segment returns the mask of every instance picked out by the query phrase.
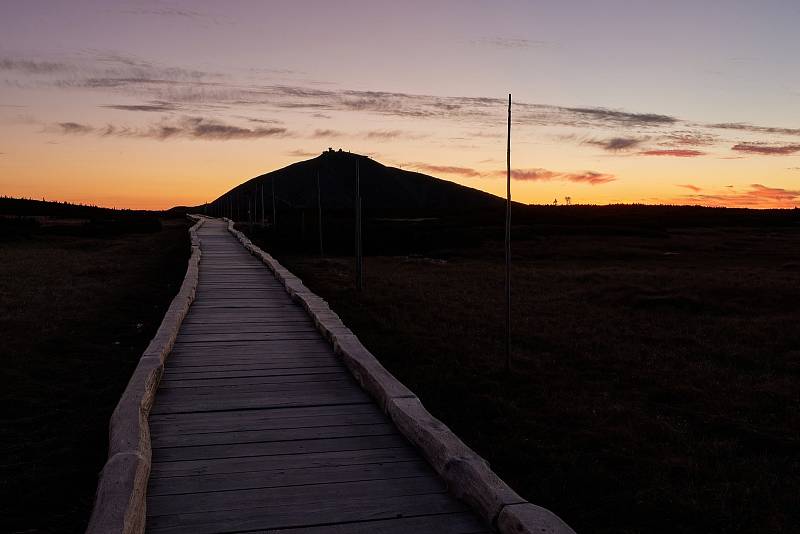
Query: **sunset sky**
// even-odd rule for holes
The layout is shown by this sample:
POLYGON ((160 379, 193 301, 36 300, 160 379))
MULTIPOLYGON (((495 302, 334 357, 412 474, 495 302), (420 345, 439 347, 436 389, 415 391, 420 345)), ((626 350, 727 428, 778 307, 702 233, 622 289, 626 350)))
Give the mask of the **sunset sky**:
POLYGON ((329 146, 366 154, 385 164, 423 172, 498 194, 504 194, 506 97, 514 94, 513 156, 515 200, 544 203, 570 195, 575 203, 645 202, 764 207, 800 207, 800 4, 797 0, 547 1, 128 1, 0 1, 0 194, 134 208, 164 208, 208 202, 247 178, 314 156, 329 146))

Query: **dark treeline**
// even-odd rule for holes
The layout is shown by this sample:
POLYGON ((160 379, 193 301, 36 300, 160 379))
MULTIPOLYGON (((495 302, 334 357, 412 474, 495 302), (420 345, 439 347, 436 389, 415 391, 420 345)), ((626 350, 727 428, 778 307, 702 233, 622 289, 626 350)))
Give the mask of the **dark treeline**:
POLYGON ((116 209, 62 202, 5 197, 0 197, 0 238, 28 237, 40 234, 47 234, 101 237, 119 235, 127 233, 147 233, 160 231, 162 227, 159 217, 177 215, 176 213, 139 210, 116 209))

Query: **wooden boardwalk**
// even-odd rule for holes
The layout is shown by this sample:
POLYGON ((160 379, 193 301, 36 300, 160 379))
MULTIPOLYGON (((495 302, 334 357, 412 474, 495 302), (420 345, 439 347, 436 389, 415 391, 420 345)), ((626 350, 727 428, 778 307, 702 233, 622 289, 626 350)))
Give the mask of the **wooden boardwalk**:
POLYGON ((202 252, 197 296, 180 330, 150 416, 153 461, 147 499, 147 531, 201 533, 258 531, 325 534, 330 533, 477 533, 490 531, 466 506, 450 495, 440 479, 350 376, 301 307, 294 303, 269 270, 240 245, 220 220, 208 220, 198 231, 202 252))

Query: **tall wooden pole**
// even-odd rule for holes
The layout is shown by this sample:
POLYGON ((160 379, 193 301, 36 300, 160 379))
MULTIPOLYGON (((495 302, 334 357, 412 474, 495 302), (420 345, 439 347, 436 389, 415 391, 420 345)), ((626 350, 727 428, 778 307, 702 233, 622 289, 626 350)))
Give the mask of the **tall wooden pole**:
POLYGON ((319 169, 317 169, 316 180, 318 211, 319 251, 321 257, 324 257, 323 244, 323 232, 322 209, 321 199, 320 176, 319 169))
POLYGON ((358 290, 363 289, 363 268, 362 245, 362 221, 360 187, 360 179, 359 160, 356 158, 356 190, 355 213, 355 234, 356 278, 356 286, 358 290))
POLYGON ((508 97, 507 149, 507 194, 505 228, 505 295, 506 313, 505 322, 506 332, 505 355, 506 359, 505 364, 506 372, 510 371, 511 365, 511 286, 510 272, 511 252, 511 140, 511 93, 508 97))
POLYGON ((277 216, 276 211, 275 188, 275 176, 271 180, 272 207, 272 218, 273 232, 277 232, 277 216))
POLYGON ((261 188, 260 194, 261 200, 261 220, 262 230, 265 225, 265 214, 264 193, 264 186, 263 182, 260 184, 261 188))

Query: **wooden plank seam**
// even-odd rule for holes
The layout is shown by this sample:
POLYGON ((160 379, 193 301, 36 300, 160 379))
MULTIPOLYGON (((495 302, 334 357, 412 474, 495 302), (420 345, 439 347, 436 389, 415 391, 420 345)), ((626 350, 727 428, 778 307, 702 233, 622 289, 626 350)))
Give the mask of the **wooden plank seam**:
POLYGON ((198 283, 201 252, 197 231, 205 221, 205 217, 190 215, 190 219, 196 221, 189 231, 191 242, 191 254, 181 287, 171 303, 158 330, 141 357, 110 419, 108 458, 100 474, 93 509, 87 529, 87 534, 139 534, 144 532, 146 512, 146 493, 151 467, 151 447, 148 418, 163 371, 165 358, 171 351, 181 325, 195 296, 198 283))
POLYGON ((234 227, 233 221, 224 217, 230 231, 247 250, 266 265, 294 300, 301 304, 313 320, 316 327, 333 346, 334 350, 363 389, 372 396, 401 432, 422 454, 447 485, 450 492, 473 508, 480 516, 502 534, 575 534, 574 530, 551 511, 526 501, 492 471, 487 461, 466 445, 443 423, 428 412, 416 395, 384 368, 324 300, 312 292, 293 274, 234 227))

